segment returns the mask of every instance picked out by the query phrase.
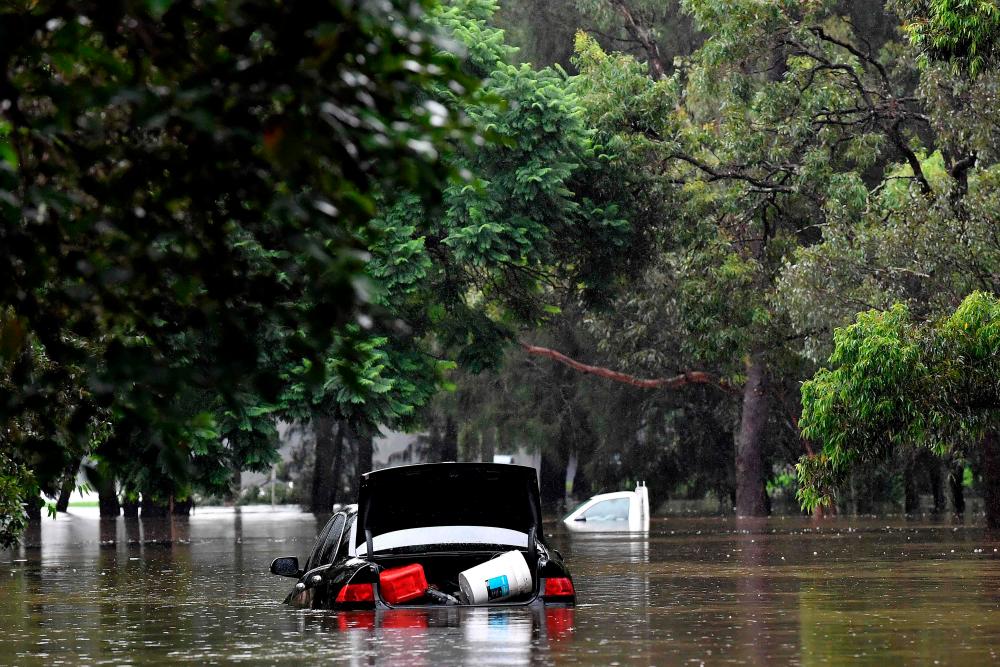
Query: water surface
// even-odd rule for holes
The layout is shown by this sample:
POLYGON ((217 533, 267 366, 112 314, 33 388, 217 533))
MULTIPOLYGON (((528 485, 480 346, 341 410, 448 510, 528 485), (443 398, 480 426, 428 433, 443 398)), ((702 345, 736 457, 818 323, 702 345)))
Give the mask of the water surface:
POLYGON ((571 534, 557 524, 547 524, 548 541, 562 552, 574 575, 579 604, 572 610, 468 609, 345 613, 293 610, 279 603, 294 581, 267 575, 269 560, 278 555, 306 556, 318 527, 312 515, 268 508, 204 509, 188 519, 100 521, 86 508, 44 523, 25 536, 28 546, 0 553, 0 664, 339 663, 351 665, 570 664, 877 664, 983 664, 1000 658, 1000 547, 976 526, 954 525, 945 520, 775 518, 751 523, 722 518, 655 519, 649 536, 603 533, 571 534))

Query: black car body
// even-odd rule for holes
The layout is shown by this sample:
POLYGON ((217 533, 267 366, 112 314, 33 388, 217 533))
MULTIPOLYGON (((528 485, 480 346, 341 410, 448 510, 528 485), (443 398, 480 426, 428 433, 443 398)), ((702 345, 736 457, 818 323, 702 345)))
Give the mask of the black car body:
POLYGON ((531 593, 490 605, 574 604, 575 596, 572 579, 558 552, 543 542, 537 477, 534 468, 505 464, 477 463, 440 463, 397 467, 370 472, 362 476, 357 506, 335 514, 324 527, 303 569, 295 557, 277 558, 271 565, 271 573, 299 578, 285 602, 296 606, 335 609, 364 609, 447 604, 427 597, 400 605, 391 605, 380 592, 380 574, 419 562, 431 587, 447 593, 455 592, 458 573, 513 549, 522 553, 532 574, 531 593))

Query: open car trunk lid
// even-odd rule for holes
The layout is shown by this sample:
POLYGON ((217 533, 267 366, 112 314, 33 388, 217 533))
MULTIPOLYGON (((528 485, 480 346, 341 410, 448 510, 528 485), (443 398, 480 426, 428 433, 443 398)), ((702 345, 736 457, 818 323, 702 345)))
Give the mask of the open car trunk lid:
POLYGON ((430 546, 447 545, 451 548, 475 549, 477 545, 494 545, 527 548, 530 534, 539 535, 541 521, 537 477, 534 468, 508 464, 480 463, 439 463, 396 467, 369 472, 361 476, 355 550, 361 556, 371 551, 424 550, 430 546))

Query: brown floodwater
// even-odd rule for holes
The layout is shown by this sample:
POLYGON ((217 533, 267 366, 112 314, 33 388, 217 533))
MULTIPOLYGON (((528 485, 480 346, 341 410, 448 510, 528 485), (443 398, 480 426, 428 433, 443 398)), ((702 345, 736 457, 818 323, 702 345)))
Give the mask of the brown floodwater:
POLYGON ((648 536, 602 533, 572 534, 555 523, 547 524, 548 541, 562 552, 574 575, 579 602, 574 609, 451 609, 340 613, 289 609, 279 602, 294 582, 267 574, 270 559, 280 555, 306 556, 318 527, 312 515, 287 510, 203 508, 187 519, 164 522, 129 520, 99 521, 90 509, 44 522, 26 535, 27 546, 0 553, 0 664, 92 664, 341 663, 349 665, 689 664, 764 663, 813 664, 982 664, 1000 659, 1000 542, 986 538, 981 527, 925 518, 781 518, 741 523, 724 517, 656 519, 648 536))

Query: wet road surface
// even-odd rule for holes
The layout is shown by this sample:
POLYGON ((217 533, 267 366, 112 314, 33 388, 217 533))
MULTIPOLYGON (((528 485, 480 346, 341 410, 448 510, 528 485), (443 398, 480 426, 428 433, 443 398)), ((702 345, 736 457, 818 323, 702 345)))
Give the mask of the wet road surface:
POLYGON ((655 519, 649 536, 606 533, 573 534, 547 523, 548 541, 562 552, 574 576, 579 602, 575 609, 444 609, 343 613, 293 610, 279 603, 295 581, 268 575, 269 560, 280 555, 306 556, 318 527, 313 515, 263 508, 200 509, 189 519, 100 521, 90 508, 44 522, 25 537, 29 546, 0 553, 0 664, 279 664, 328 663, 349 665, 692 664, 982 664, 1000 661, 1000 542, 986 538, 981 527, 928 518, 782 518, 745 522, 722 518, 655 519))

